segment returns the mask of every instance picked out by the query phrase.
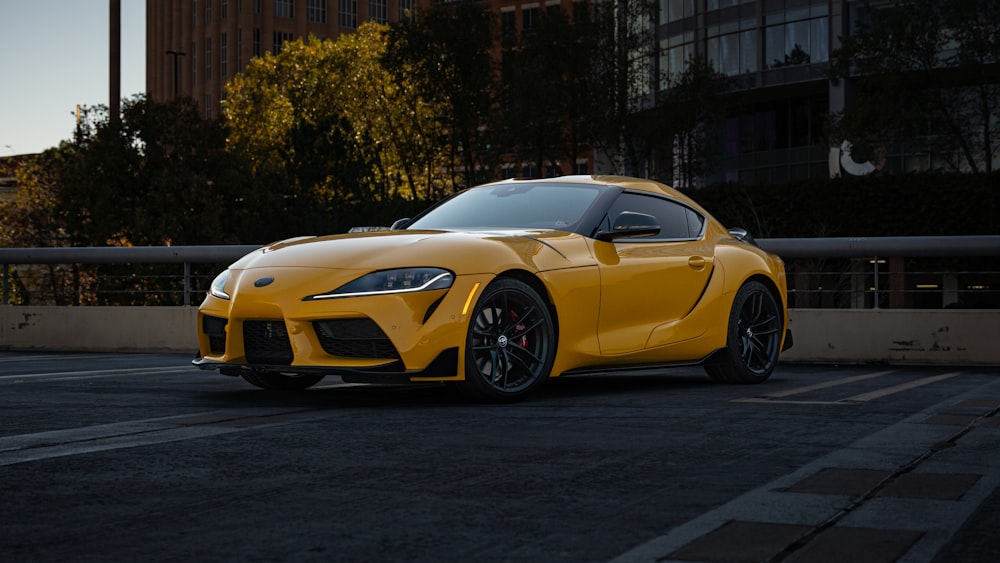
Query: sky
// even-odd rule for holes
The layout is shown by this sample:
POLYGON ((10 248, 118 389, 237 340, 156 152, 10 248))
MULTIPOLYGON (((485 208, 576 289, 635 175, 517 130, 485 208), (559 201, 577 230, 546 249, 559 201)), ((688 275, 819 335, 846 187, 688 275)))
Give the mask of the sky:
MULTIPOLYGON (((76 105, 91 106, 109 104, 109 56, 110 0, 0 0, 0 157, 41 152, 71 138, 74 129, 76 105)), ((145 0, 121 0, 121 98, 145 92, 145 0)))

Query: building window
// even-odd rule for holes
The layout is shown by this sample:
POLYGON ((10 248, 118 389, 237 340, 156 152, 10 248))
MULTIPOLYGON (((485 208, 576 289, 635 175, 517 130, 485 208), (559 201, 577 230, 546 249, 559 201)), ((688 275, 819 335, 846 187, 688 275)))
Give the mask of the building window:
POLYGON ((212 74, 212 42, 211 38, 205 38, 205 78, 206 82, 210 81, 212 77, 211 72, 212 74))
POLYGON ((259 15, 262 11, 262 0, 254 0, 254 13, 259 15))
POLYGON ((285 43, 294 40, 294 34, 290 32, 275 31, 273 35, 273 54, 278 55, 281 51, 285 43))
POLYGON ((227 59, 228 55, 228 40, 227 33, 223 32, 220 36, 220 76, 223 77, 227 76, 228 72, 228 63, 227 59))
POLYGON ((307 21, 314 23, 326 23, 327 19, 327 0, 308 0, 307 5, 307 21))
POLYGON ((261 39, 261 32, 260 28, 254 28, 253 33, 253 56, 257 57, 261 56, 262 52, 261 39))
POLYGON ((192 19, 192 27, 197 26, 197 15, 198 11, 197 0, 192 0, 192 13, 191 11, 192 19))
MULTIPOLYGON (((789 11, 781 14, 790 20, 796 16, 805 18, 795 21, 788 21, 775 25, 770 25, 765 28, 764 60, 766 68, 774 68, 827 62, 829 58, 829 21, 824 7, 814 8, 811 15, 820 17, 810 17, 810 11, 805 10, 789 11)), ((779 18, 767 17, 768 22, 779 18)))
POLYGON ((228 16, 228 0, 220 0, 220 18, 225 20, 228 16))
POLYGON ((196 43, 192 42, 190 50, 191 58, 191 70, 192 74, 191 78, 192 86, 197 85, 197 77, 200 69, 198 65, 197 58, 197 50, 196 43))
POLYGON ((706 43, 707 49, 707 56, 714 69, 729 76, 755 72, 758 70, 757 55, 757 33, 755 29, 747 30, 708 38, 706 43))
POLYGON ((728 7, 750 2, 754 0, 707 0, 706 10, 710 11, 728 7))
POLYGON ((660 0, 659 4, 660 12, 660 23, 667 23, 677 21, 694 16, 695 4, 694 0, 660 0))
POLYGON ((289 18, 294 18, 294 0, 275 0, 274 5, 274 13, 276 17, 289 18))
POLYGON ((512 41, 516 38, 516 12, 512 9, 501 12, 501 36, 503 40, 512 41))
POLYGON ((204 105, 205 119, 212 119, 212 111, 211 96, 207 94, 204 97, 204 105))
POLYGON ((539 14, 539 9, 536 7, 532 8, 522 8, 522 30, 525 31, 529 30, 538 22, 539 14))
POLYGON ((206 0, 205 5, 205 24, 207 25, 211 23, 212 19, 212 0, 206 0))
POLYGON ((399 0, 399 20, 401 21, 405 20, 408 16, 413 11, 414 7, 414 0, 399 0))
POLYGON ((339 0, 339 23, 340 27, 351 28, 357 28, 357 0, 339 0))
POLYGON ((236 30, 237 36, 236 41, 237 63, 237 69, 241 69, 243 67, 242 50, 243 41, 242 40, 242 28, 236 30))
POLYGON ((369 0, 369 16, 370 20, 380 23, 386 23, 387 19, 387 11, 386 0, 369 0))
POLYGON ((659 63, 660 77, 659 86, 661 90, 668 88, 670 79, 684 71, 686 63, 694 53, 694 36, 693 31, 672 36, 660 42, 659 63))

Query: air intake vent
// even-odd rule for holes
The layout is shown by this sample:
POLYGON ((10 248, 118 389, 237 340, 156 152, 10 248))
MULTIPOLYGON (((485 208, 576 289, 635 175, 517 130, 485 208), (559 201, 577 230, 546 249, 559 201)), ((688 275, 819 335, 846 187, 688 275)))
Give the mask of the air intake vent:
POLYGON ((225 328, 227 324, 227 319, 207 315, 203 317, 203 332, 209 337, 209 343, 210 353, 218 355, 225 353, 226 341, 226 333, 225 328))
POLYGON ((252 364, 281 365, 290 365, 294 357, 291 347, 287 330, 284 322, 279 320, 265 320, 261 321, 243 321, 244 350, 248 362, 252 364))
POLYGON ((314 321, 314 327, 321 345, 326 353, 335 356, 349 358, 382 359, 399 359, 399 355, 392 343, 375 322, 369 319, 336 319, 332 320, 314 321))

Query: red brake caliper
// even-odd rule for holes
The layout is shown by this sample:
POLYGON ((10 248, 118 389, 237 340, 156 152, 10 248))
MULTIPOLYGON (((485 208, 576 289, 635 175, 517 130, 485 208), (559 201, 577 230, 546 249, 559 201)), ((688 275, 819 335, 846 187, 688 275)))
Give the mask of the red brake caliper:
MULTIPOLYGON (((524 349, 528 349, 528 339, 526 335, 522 335, 521 337, 516 340, 516 343, 524 349)), ((523 331, 525 327, 524 323, 515 323, 515 331, 519 332, 523 331)), ((510 313, 510 321, 513 322, 517 321, 517 314, 512 310, 510 313)))

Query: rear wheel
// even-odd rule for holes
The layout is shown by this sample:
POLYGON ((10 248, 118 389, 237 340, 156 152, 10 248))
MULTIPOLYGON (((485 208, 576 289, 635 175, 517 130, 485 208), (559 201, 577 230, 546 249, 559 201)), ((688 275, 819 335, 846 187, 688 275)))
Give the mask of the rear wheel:
POLYGON ((737 293, 730 313, 726 347, 715 355, 705 366, 706 372, 713 381, 729 383, 760 383, 769 377, 777 363, 782 335, 782 317, 779 305, 773 294, 766 285, 758 281, 750 281, 743 285, 737 293))
POLYGON ((524 398, 549 376, 555 353, 555 337, 553 320, 546 304, 532 287, 515 279, 499 279, 488 285, 474 308, 468 330, 465 353, 465 379, 460 388, 466 396, 475 400, 494 402, 514 402, 524 398))
POLYGON ((244 380, 260 388, 272 390, 304 390, 314 385, 323 379, 326 376, 322 374, 289 374, 274 372, 252 371, 243 371, 241 374, 244 380))

